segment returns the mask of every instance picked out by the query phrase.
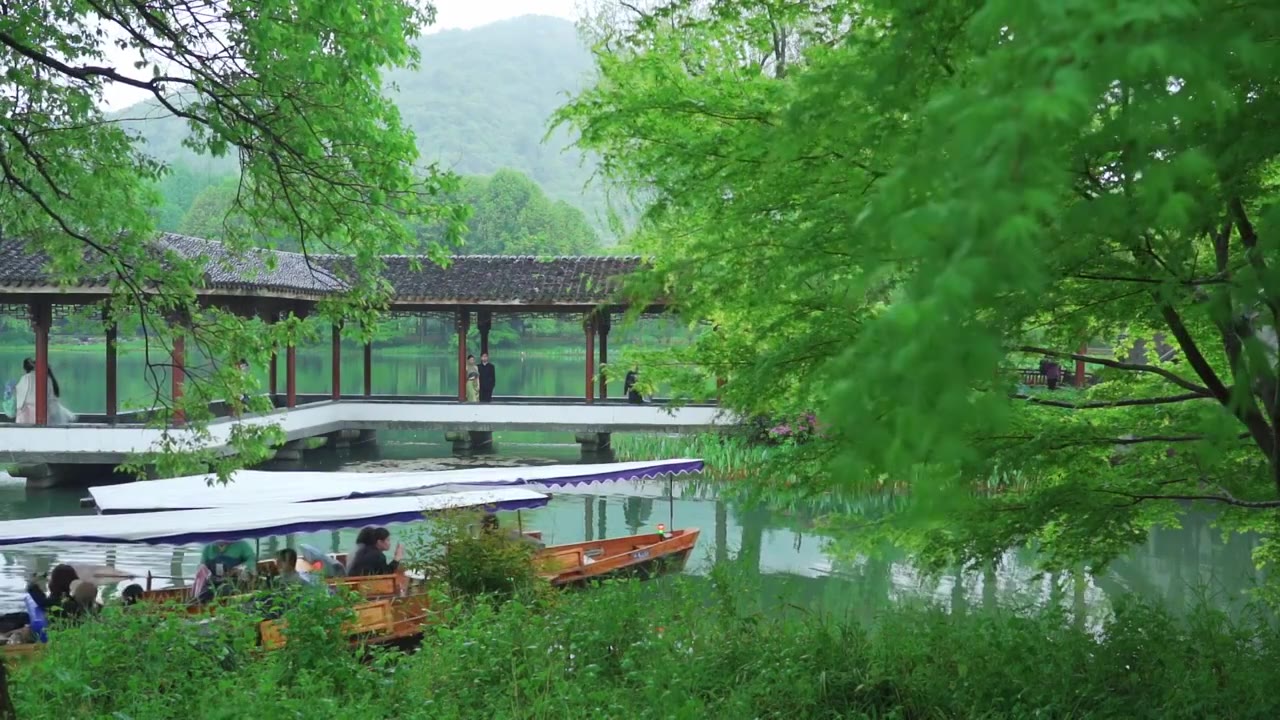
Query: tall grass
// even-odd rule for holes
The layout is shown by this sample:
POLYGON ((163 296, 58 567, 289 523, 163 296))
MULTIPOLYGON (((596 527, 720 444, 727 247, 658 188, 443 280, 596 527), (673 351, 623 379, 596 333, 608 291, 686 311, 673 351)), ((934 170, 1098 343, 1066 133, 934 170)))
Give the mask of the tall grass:
POLYGON ((716 480, 732 480, 744 477, 763 466, 778 448, 748 443, 744 438, 713 433, 693 435, 621 434, 614 437, 612 443, 615 454, 621 461, 642 460, 655 460, 679 458, 699 458, 705 461, 705 472, 709 478, 716 480))
POLYGON ((457 608, 428 628, 420 650, 412 654, 377 654, 363 661, 341 647, 331 609, 320 599, 287 617, 301 641, 271 653, 257 653, 224 622, 194 634, 150 615, 110 612, 96 622, 55 635, 46 658, 16 671, 11 683, 21 718, 359 718, 790 718, 1258 718, 1279 716, 1280 637, 1261 619, 1238 623, 1207 609, 1180 621, 1150 606, 1122 603, 1099 635, 1078 629, 1056 612, 1020 617, 998 613, 958 614, 922 607, 889 609, 869 624, 803 612, 762 611, 758 593, 728 572, 717 571, 709 578, 678 577, 644 584, 618 583, 538 601, 478 602, 457 608))

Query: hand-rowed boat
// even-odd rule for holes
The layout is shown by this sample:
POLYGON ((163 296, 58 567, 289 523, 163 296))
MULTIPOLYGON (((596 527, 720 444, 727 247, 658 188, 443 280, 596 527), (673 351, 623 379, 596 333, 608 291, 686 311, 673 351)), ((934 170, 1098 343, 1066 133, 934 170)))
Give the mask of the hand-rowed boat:
MULTIPOLYGON (((702 471, 701 460, 409 473, 325 473, 320 488, 304 473, 257 473, 252 477, 240 475, 228 486, 210 486, 206 475, 89 489, 102 515, 0 522, 0 546, 33 542, 72 541, 112 543, 185 544, 418 521, 431 512, 472 507, 493 512, 545 505, 550 497, 538 491, 563 486, 638 479, 702 471), (132 493, 100 491, 134 489, 132 493)), ((699 536, 696 528, 667 532, 659 525, 659 532, 545 548, 534 557, 543 577, 555 586, 578 586, 606 577, 633 575, 643 578, 682 569, 699 536)), ((387 641, 419 636, 429 608, 425 596, 410 594, 404 576, 331 579, 334 584, 351 586, 368 600, 355 606, 351 633, 387 641)), ((284 636, 279 621, 265 621, 260 628, 264 645, 275 646, 284 636)), ((186 588, 155 590, 143 594, 146 601, 186 594, 186 588)))

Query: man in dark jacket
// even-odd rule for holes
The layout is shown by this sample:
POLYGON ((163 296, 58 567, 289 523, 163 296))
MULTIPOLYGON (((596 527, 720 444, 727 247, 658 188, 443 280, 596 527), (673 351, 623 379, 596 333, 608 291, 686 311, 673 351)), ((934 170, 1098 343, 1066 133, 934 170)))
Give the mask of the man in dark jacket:
POLYGON ((479 373, 479 402, 484 403, 491 402, 496 382, 494 365, 489 362, 489 354, 486 352, 481 354, 481 362, 478 369, 479 373))

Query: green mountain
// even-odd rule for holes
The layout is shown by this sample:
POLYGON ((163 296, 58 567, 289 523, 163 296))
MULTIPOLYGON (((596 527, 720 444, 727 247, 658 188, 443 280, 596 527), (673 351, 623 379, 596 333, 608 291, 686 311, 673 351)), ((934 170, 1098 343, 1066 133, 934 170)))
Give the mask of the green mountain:
MULTIPOLYGON (((468 30, 433 33, 420 39, 421 65, 417 71, 398 70, 388 74, 389 92, 398 99, 404 121, 415 132, 424 161, 437 161, 463 175, 491 175, 502 169, 514 169, 533 179, 552 200, 561 200, 582 210, 595 227, 605 227, 605 195, 597 183, 587 187, 595 162, 570 146, 570 137, 560 130, 543 142, 552 112, 591 78, 593 59, 570 21, 540 16, 527 16, 468 30)), ((236 172, 235 159, 199 157, 180 144, 187 134, 185 122, 167 116, 156 105, 144 103, 118 112, 127 127, 137 131, 145 141, 150 155, 171 164, 176 172, 159 188, 167 201, 161 212, 161 224, 174 229, 200 192, 236 172)))

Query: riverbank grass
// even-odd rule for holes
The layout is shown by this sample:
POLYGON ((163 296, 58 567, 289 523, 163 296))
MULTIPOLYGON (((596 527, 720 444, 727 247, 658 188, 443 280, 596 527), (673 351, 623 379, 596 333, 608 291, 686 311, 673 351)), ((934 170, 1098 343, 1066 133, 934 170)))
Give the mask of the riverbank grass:
POLYGON ((611 582, 591 590, 503 602, 477 599, 438 617, 415 653, 374 652, 360 660, 336 632, 343 617, 324 594, 285 616, 299 640, 271 653, 257 653, 247 639, 220 622, 199 632, 149 614, 111 609, 96 622, 56 633, 44 657, 17 668, 9 681, 21 719, 80 717, 535 718, 1019 718, 1260 718, 1280 715, 1280 697, 1274 692, 1280 648, 1275 629, 1260 619, 1237 623, 1214 611, 1198 611, 1181 621, 1147 605, 1123 603, 1100 629, 1081 629, 1057 611, 1021 616, 1000 612, 952 615, 928 606, 888 608, 870 625, 788 608, 763 612, 758 589, 745 586, 730 573, 717 571, 710 577, 674 577, 648 583, 611 582))

